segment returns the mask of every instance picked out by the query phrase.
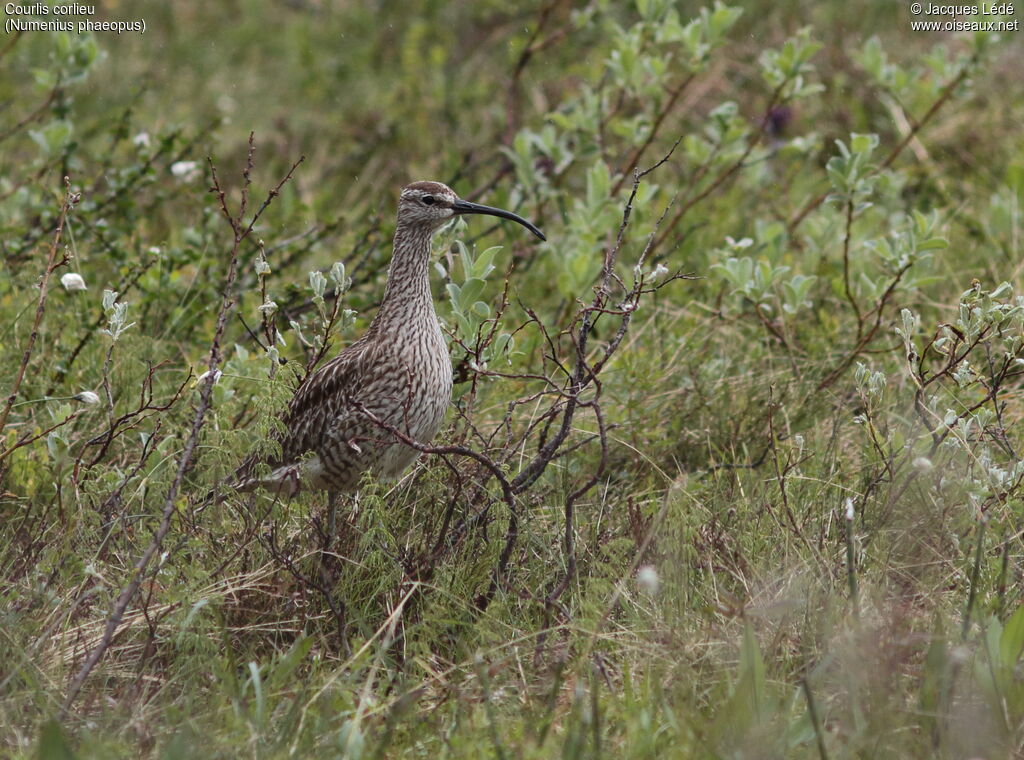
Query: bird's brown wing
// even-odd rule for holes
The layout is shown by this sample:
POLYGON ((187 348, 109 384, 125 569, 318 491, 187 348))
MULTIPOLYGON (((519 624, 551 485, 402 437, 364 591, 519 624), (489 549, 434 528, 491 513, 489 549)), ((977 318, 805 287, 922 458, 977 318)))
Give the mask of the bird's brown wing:
POLYGON ((310 451, 316 451, 332 431, 356 426, 359 422, 350 399, 361 387, 367 347, 362 341, 357 341, 307 377, 296 390, 283 419, 283 430, 275 436, 281 448, 280 456, 268 457, 255 454, 248 456, 237 469, 235 475, 235 483, 245 483, 251 479, 257 466, 262 462, 273 468, 294 464, 310 451))
POLYGON ((345 429, 348 417, 355 423, 358 413, 351 400, 359 394, 362 383, 367 355, 367 345, 358 340, 307 378, 296 391, 285 418, 285 433, 280 442, 282 451, 279 464, 296 461, 311 450, 317 450, 331 430, 345 429))

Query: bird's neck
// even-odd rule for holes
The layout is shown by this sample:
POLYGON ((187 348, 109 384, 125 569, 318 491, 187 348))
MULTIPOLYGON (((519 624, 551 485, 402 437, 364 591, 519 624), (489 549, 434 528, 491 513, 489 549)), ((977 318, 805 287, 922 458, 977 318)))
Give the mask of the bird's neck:
POLYGON ((429 265, 433 231, 417 226, 399 225, 395 232, 392 258, 389 268, 383 301, 371 327, 371 331, 378 332, 402 327, 412 321, 426 317, 435 317, 434 305, 430 288, 429 265))

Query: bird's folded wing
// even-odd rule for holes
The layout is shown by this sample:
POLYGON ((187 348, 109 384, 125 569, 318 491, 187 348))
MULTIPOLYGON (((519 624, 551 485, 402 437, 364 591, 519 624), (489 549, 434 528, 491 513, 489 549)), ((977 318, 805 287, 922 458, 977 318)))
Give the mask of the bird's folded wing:
POLYGON ((309 451, 316 450, 331 430, 336 430, 345 418, 358 416, 352 400, 359 394, 362 377, 362 366, 365 360, 365 346, 357 342, 308 377, 297 390, 288 410, 285 420, 285 433, 280 442, 282 450, 281 464, 296 460, 309 451))
POLYGON ((246 458, 236 471, 235 478, 238 483, 252 478, 258 465, 262 463, 277 468, 294 464, 309 452, 316 450, 330 430, 345 424, 342 418, 356 415, 350 399, 353 393, 357 393, 361 382, 361 368, 366 347, 358 341, 308 376, 297 389, 283 419, 283 430, 274 436, 281 447, 280 455, 271 457, 252 455, 246 458))

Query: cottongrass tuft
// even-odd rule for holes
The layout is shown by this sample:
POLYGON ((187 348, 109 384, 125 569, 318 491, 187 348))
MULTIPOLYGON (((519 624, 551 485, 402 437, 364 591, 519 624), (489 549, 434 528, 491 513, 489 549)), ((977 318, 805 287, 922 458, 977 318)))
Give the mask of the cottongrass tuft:
POLYGON ((174 163, 170 166, 170 170, 173 176, 183 182, 192 182, 198 179, 202 173, 198 161, 179 161, 174 163))
POLYGON ((659 575, 655 567, 651 565, 646 565, 639 568, 637 572, 636 579, 637 585, 641 590, 649 595, 656 595, 660 586, 660 580, 659 575))
POLYGON ((77 273, 70 272, 62 275, 60 281, 65 290, 69 292, 82 291, 87 290, 87 286, 81 275, 77 273))

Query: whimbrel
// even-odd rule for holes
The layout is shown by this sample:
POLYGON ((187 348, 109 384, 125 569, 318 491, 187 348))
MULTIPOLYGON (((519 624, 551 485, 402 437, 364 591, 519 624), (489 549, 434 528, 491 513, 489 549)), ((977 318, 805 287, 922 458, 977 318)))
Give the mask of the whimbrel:
POLYGON ((334 494, 354 489, 365 472, 371 471, 384 478, 397 476, 417 457, 417 451, 401 442, 381 422, 423 444, 430 443, 441 424, 452 394, 452 368, 448 348, 436 314, 430 288, 429 267, 432 235, 456 215, 484 214, 516 221, 544 241, 545 236, 534 224, 511 212, 462 200, 448 187, 440 182, 422 181, 405 186, 400 196, 392 256, 383 301, 366 334, 309 376, 296 391, 285 416, 280 455, 267 462, 271 473, 260 477, 253 473, 260 460, 252 456, 240 469, 236 491, 251 491, 261 487, 287 499, 304 489, 327 490, 334 494))

